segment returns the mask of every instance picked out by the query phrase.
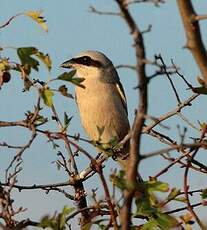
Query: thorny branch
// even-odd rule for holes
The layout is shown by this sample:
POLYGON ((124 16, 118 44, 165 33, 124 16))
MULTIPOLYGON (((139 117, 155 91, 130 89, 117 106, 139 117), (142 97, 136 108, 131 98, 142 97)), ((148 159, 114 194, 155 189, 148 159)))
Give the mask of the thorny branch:
MULTIPOLYGON (((147 113, 147 78, 145 70, 145 64, 144 60, 146 60, 144 43, 143 36, 140 30, 129 11, 127 5, 127 1, 116 0, 121 12, 122 16, 126 23, 129 28, 131 36, 132 36, 134 44, 133 45, 135 50, 136 58, 137 63, 136 64, 137 77, 139 84, 139 99, 138 110, 134 122, 131 132, 130 147, 130 152, 128 161, 129 167, 126 173, 126 177, 130 184, 134 185, 139 182, 137 180, 138 174, 137 170, 140 159, 140 150, 141 136, 142 130, 145 120, 145 116, 147 113)), ((133 197, 134 197, 135 189, 133 189, 124 191, 124 204, 121 211, 122 221, 122 229, 125 230, 130 229, 131 217, 131 208, 133 197)))
POLYGON ((205 46, 202 40, 202 38, 199 24, 198 20, 198 16, 195 11, 192 4, 191 0, 185 1, 187 0, 177 0, 178 9, 179 9, 182 19, 186 35, 187 41, 185 47, 189 49, 191 52, 200 70, 205 81, 206 86, 207 84, 207 54, 205 46))

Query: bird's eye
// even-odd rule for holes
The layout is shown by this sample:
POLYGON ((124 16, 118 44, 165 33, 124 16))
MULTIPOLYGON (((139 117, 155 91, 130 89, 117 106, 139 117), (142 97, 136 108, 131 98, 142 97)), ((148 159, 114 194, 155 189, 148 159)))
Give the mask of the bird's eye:
POLYGON ((83 64, 87 65, 88 67, 91 63, 92 59, 90 57, 86 56, 85 56, 81 59, 83 60, 83 64))

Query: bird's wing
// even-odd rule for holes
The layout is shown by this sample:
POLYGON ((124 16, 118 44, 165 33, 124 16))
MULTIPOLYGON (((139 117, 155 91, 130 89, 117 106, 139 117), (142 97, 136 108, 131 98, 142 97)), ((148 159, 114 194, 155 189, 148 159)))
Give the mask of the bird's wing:
POLYGON ((118 94, 126 111, 126 112, 128 115, 127 104, 126 98, 123 87, 120 81, 119 80, 116 84, 116 87, 118 91, 118 94))
POLYGON ((108 83, 112 83, 116 85, 117 92, 119 97, 120 97, 122 103, 127 115, 128 115, 127 104, 126 97, 124 91, 124 89, 121 83, 117 72, 115 68, 111 69, 110 68, 110 73, 108 73, 112 76, 109 81, 109 78, 106 79, 108 79, 108 83))

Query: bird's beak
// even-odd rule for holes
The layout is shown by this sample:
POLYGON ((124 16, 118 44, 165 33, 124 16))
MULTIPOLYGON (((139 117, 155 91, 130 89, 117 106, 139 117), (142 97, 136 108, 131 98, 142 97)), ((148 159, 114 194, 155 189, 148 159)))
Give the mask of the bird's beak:
POLYGON ((74 59, 69 59, 71 60, 68 60, 64 62, 60 65, 60 67, 65 68, 73 68, 75 63, 74 59))

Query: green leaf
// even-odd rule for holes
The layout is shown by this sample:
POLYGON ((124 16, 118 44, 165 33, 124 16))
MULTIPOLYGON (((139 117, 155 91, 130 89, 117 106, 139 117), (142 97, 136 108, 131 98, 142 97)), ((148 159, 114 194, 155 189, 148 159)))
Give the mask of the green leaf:
POLYGON ((52 96, 53 98, 54 93, 49 89, 44 89, 43 91, 42 89, 41 95, 45 104, 46 105, 50 107, 53 105, 52 96))
POLYGON ((160 230, 160 228, 158 228, 157 221, 154 219, 150 219, 149 221, 142 226, 141 227, 140 229, 143 230, 160 230))
POLYGON ((107 144, 112 148, 113 148, 118 145, 119 141, 117 137, 118 136, 115 136, 111 138, 107 144))
POLYGON ((180 202, 186 203, 187 201, 186 197, 184 196, 179 196, 181 197, 177 197, 173 200, 180 202))
POLYGON ((48 216, 44 216, 41 220, 39 225, 37 226, 44 228, 50 227, 50 228, 54 230, 58 230, 57 222, 56 222, 55 218, 56 217, 52 218, 48 216))
POLYGON ((86 87, 82 84, 80 83, 82 82, 86 79, 82 78, 80 78, 74 77, 76 73, 76 70, 73 70, 69 72, 65 72, 57 77, 58 80, 62 80, 70 82, 80 87, 84 88, 86 87))
POLYGON ((44 18, 41 14, 42 14, 42 11, 29 11, 24 13, 25 15, 30 17, 31 18, 41 26, 43 30, 46 30, 44 31, 48 32, 48 28, 46 24, 45 25, 46 20, 44 18))
POLYGON ((73 95, 68 93, 68 89, 65 85, 61 85, 58 89, 58 90, 63 96, 74 99, 73 95))
POLYGON ((69 72, 65 72, 57 77, 57 79, 66 81, 70 81, 70 79, 72 79, 76 73, 76 70, 73 70, 69 72))
POLYGON ((154 216, 157 212, 157 208, 153 207, 150 202, 150 201, 147 197, 143 197, 141 200, 140 198, 135 200, 135 202, 137 209, 135 213, 135 216, 140 215, 149 217, 154 216))
POLYGON ((111 180, 113 184, 120 189, 123 190, 126 188, 126 180, 124 178, 125 172, 122 170, 121 170, 117 173, 115 173, 111 174, 110 178, 110 182, 111 180))
POLYGON ((62 212, 58 214, 55 214, 51 217, 47 215, 42 218, 40 224, 38 226, 43 228, 47 228, 48 227, 54 230, 64 230, 66 225, 66 221, 67 215, 68 215, 76 209, 71 207, 65 206, 64 205, 62 212))
POLYGON ((171 229, 177 227, 179 223, 178 222, 175 218, 169 215, 161 213, 156 213, 156 217, 154 218, 150 218, 148 222, 141 227, 141 230, 164 230, 171 229))
POLYGON ((168 184, 164 182, 158 181, 152 180, 154 181, 150 181, 146 182, 147 188, 148 186, 148 191, 151 192, 155 191, 164 192, 168 192, 169 190, 169 186, 168 184))
POLYGON ((202 86, 203 87, 197 87, 193 88, 193 92, 196 93, 206 95, 207 93, 207 88, 202 86))
POLYGON ((178 221, 173 217, 169 215, 162 213, 158 213, 156 218, 156 222, 157 221, 160 228, 164 230, 173 228, 177 226, 178 225, 178 221))
POLYGON ((74 207, 70 207, 66 205, 66 206, 63 207, 62 213, 66 216, 73 212, 75 209, 74 207))
POLYGON ((75 210, 75 208, 66 206, 64 206, 62 211, 59 215, 59 229, 65 229, 66 219, 67 215, 68 215, 75 210))
POLYGON ((43 53, 39 51, 34 55, 37 57, 45 64, 49 71, 51 70, 52 64, 51 58, 50 58, 49 54, 43 54, 43 53))
MULTIPOLYGON (((17 54, 20 59, 22 66, 23 64, 22 68, 24 68, 28 74, 30 73, 31 69, 31 68, 37 71, 39 70, 39 63, 33 56, 37 57, 40 61, 44 63, 49 71, 50 71, 52 66, 52 62, 49 55, 48 54, 44 54, 36 48, 34 47, 21 47, 17 49, 17 54)), ((21 69, 20 70, 21 72, 21 69)))
POLYGON ((207 197, 207 188, 205 189, 203 189, 201 195, 202 199, 206 199, 207 197))
POLYGON ((82 228, 82 230, 90 230, 92 225, 92 222, 91 222, 84 224, 84 226, 82 228))
POLYGON ((100 126, 96 126, 98 132, 99 138, 99 140, 102 135, 105 129, 105 126, 99 127, 100 126))
POLYGON ((22 47, 17 49, 17 54, 20 59, 20 60, 22 64, 23 65, 27 67, 29 74, 31 69, 32 68, 37 71, 38 71, 39 62, 32 57, 30 56, 35 54, 39 51, 34 47, 22 47))

